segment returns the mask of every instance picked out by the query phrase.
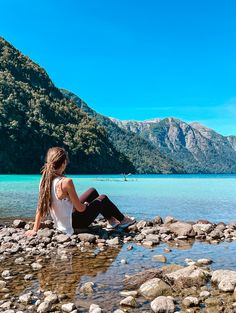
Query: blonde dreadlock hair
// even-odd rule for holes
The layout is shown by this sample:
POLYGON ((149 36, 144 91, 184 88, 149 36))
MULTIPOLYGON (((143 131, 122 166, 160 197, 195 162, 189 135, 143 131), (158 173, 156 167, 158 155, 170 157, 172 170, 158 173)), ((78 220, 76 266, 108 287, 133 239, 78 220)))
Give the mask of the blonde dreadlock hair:
POLYGON ((42 177, 40 185, 39 196, 38 201, 38 205, 37 209, 40 214, 41 217, 45 217, 48 213, 50 209, 51 205, 51 188, 53 179, 57 176, 56 170, 60 168, 66 159, 68 164, 69 160, 68 155, 64 148, 58 147, 53 147, 48 149, 45 160, 46 161, 44 165, 42 166, 41 171, 42 177))

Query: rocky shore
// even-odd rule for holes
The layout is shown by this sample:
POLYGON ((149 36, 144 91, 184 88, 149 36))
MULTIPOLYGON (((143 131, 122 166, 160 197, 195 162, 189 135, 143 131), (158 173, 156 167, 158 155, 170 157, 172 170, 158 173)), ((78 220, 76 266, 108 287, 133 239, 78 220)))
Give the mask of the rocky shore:
MULTIPOLYGON (((92 313, 105 312, 114 312, 118 313, 127 312, 187 312, 191 313, 198 312, 236 312, 236 271, 224 269, 212 270, 210 265, 214 260, 207 258, 194 260, 186 259, 186 265, 172 264, 152 268, 130 276, 124 274, 123 281, 123 290, 119 291, 122 300, 114 304, 114 310, 110 311, 100 305, 93 303, 86 307, 79 306, 75 303, 69 301, 66 293, 59 294, 52 290, 36 288, 15 294, 11 290, 11 282, 18 279, 19 274, 15 268, 25 263, 31 270, 23 277, 24 285, 31 281, 34 273, 40 273, 45 265, 44 260, 59 258, 66 263, 70 254, 82 254, 95 247, 97 254, 110 248, 127 244, 127 253, 132 250, 135 245, 141 245, 150 249, 162 243, 170 243, 177 247, 184 242, 192 241, 207 242, 214 244, 227 241, 227 242, 236 241, 236 221, 229 224, 220 223, 214 224, 205 220, 194 222, 177 221, 174 217, 166 217, 164 221, 158 216, 151 221, 140 221, 131 226, 125 231, 120 229, 106 230, 105 221, 99 220, 88 229, 78 230, 78 234, 68 236, 59 232, 53 228, 52 221, 48 220, 43 223, 41 228, 34 237, 25 237, 25 231, 32 227, 32 221, 14 220, 12 225, 0 225, 0 260, 1 264, 0 283, 0 312, 16 313, 29 312, 88 312, 92 313)), ((93 281, 88 281, 79 286, 79 291, 85 295, 92 294, 96 291, 93 281)), ((165 255, 160 254, 153 256, 159 265, 166 263, 167 259, 165 255)), ((171 248, 165 248, 165 253, 171 253, 171 248)), ((124 264, 128 261, 124 258, 120 262, 124 264)))

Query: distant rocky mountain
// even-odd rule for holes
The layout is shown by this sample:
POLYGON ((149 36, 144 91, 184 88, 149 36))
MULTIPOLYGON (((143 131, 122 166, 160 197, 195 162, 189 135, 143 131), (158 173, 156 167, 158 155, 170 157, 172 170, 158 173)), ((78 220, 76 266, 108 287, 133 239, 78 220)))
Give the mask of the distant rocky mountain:
POLYGON ((228 136, 226 137, 233 149, 236 151, 236 136, 228 136))
POLYGON ((127 157, 134 166, 137 173, 183 173, 184 171, 183 167, 173 160, 162 153, 151 143, 132 131, 126 130, 120 127, 109 118, 98 113, 92 109, 81 99, 76 95, 69 91, 62 89, 61 90, 64 96, 76 103, 81 110, 87 113, 91 117, 95 119, 99 124, 105 128, 111 141, 116 149, 121 153, 127 157))
POLYGON ((204 173, 236 173, 236 136, 222 136, 213 130, 195 122, 190 124, 175 118, 154 119, 141 122, 129 120, 123 121, 112 118, 109 118, 121 128, 137 134, 157 148, 162 153, 183 165, 184 169, 189 173, 199 172, 204 173))
POLYGON ((27 174, 34 173, 39 173, 40 169, 44 162, 44 157, 48 148, 54 146, 64 146, 69 153, 71 163, 68 165, 68 172, 73 173, 112 173, 135 172, 135 168, 131 162, 122 154, 115 149, 108 137, 104 128, 100 126, 97 122, 79 109, 77 105, 63 95, 59 89, 52 82, 44 69, 24 55, 5 40, 0 37, 0 173, 23 173, 27 174))

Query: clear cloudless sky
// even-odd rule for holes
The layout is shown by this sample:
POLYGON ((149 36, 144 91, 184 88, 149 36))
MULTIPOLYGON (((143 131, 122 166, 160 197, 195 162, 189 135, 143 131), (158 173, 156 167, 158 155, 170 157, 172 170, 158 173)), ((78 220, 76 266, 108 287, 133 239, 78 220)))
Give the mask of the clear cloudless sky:
POLYGON ((225 135, 236 134, 236 1, 230 0, 94 0, 0 0, 0 35, 46 70, 56 86, 68 89, 80 96, 88 105, 100 113, 117 118, 143 120, 158 117, 175 117, 189 122, 197 121, 225 135))

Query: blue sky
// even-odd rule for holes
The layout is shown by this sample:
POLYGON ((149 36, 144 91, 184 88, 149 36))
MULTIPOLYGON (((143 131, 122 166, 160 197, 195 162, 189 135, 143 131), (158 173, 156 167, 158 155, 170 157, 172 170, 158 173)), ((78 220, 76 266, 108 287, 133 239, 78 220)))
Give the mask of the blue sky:
POLYGON ((226 135, 236 134, 236 86, 235 82, 236 64, 236 2, 232 0, 221 1, 217 0, 161 0, 63 0, 0 0, 0 31, 2 36, 25 54, 45 68, 54 83, 59 87, 68 89, 80 96, 90 106, 102 114, 121 119, 133 119, 142 120, 158 117, 176 117, 186 121, 198 121, 226 135))

